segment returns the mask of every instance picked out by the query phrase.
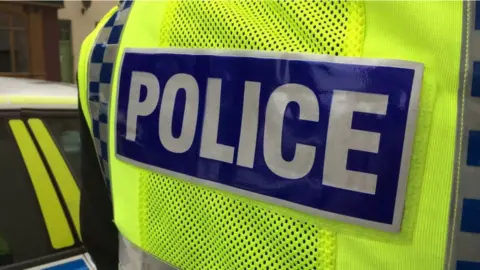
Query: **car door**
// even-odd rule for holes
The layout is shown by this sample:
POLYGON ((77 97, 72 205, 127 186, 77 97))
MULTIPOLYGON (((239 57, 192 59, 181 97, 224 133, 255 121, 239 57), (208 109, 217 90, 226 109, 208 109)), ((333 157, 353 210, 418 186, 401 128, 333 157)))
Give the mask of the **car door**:
POLYGON ((85 256, 79 233, 79 208, 80 194, 78 186, 80 163, 80 145, 78 113, 74 110, 13 110, 0 112, 0 270, 23 269, 94 269, 85 256))

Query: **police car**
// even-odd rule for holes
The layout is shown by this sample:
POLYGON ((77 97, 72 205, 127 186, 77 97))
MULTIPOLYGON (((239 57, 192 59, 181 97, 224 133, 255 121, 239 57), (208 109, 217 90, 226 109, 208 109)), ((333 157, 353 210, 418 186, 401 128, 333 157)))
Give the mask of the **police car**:
POLYGON ((80 146, 79 125, 77 109, 77 90, 75 85, 32 80, 0 77, 0 117, 2 124, 0 128, 0 170, 1 174, 0 183, 0 270, 23 269, 39 270, 70 269, 95 269, 84 250, 79 232, 79 216, 80 194, 78 183, 80 175, 80 146))

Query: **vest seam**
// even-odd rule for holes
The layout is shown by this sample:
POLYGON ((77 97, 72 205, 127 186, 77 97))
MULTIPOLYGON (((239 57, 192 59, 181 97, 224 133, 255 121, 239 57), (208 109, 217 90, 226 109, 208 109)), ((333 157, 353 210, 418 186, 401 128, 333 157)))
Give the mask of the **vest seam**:
POLYGON ((459 123, 458 145, 457 154, 454 179, 452 186, 454 185, 454 202, 452 226, 451 225, 452 231, 451 232, 449 249, 448 254, 448 258, 447 269, 450 270, 451 269, 454 246, 455 232, 456 228, 458 200, 459 195, 460 181, 460 175, 461 167, 463 138, 464 128, 464 120, 465 98, 465 93, 467 85, 468 74, 469 68, 469 59, 471 27, 471 5, 469 1, 463 3, 466 4, 466 14, 465 37, 463 42, 465 42, 465 48, 463 72, 463 79, 461 89, 461 102, 460 115, 457 115, 459 118, 458 124, 459 123))

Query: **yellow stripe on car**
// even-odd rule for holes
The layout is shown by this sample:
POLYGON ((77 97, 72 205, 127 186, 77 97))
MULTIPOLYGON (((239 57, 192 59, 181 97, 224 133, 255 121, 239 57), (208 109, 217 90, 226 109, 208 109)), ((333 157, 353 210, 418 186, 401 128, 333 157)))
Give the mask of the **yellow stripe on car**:
POLYGON ((19 148, 24 161, 37 197, 45 223, 53 248, 60 249, 74 245, 74 239, 69 227, 67 220, 47 170, 24 123, 20 120, 10 120, 9 124, 19 148))
POLYGON ((81 237, 80 230, 79 214, 80 204, 79 206, 80 198, 80 191, 68 166, 49 132, 41 120, 36 118, 34 119, 29 119, 28 124, 32 130, 35 137, 39 144, 41 149, 45 156, 46 160, 50 167, 60 190, 74 224, 76 230, 79 237, 81 237))
POLYGON ((27 108, 31 106, 31 107, 36 108, 47 108, 70 109, 76 109, 78 104, 77 98, 75 96, 69 97, 56 97, 48 96, 44 97, 34 96, 0 96, 0 108, 10 109, 8 107, 18 107, 19 105, 24 106, 27 108))

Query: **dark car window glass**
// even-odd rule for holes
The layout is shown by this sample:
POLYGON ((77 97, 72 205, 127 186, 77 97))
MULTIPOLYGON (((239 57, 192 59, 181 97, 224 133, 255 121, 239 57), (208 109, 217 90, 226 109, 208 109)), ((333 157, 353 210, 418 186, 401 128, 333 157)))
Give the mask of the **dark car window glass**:
POLYGON ((78 117, 71 117, 41 117, 57 145, 65 158, 67 163, 71 170, 73 175, 79 185, 81 153, 80 127, 78 117))
POLYGON ((0 235, 0 267, 3 265, 7 265, 13 263, 12 251, 11 250, 8 244, 4 238, 0 235))
POLYGON ((8 123, 11 117, 2 117, 0 114, 0 148, 3 154, 0 157, 0 194, 0 267, 9 264, 22 262, 51 254, 55 252, 50 242, 43 218, 32 183, 21 154, 8 123))

